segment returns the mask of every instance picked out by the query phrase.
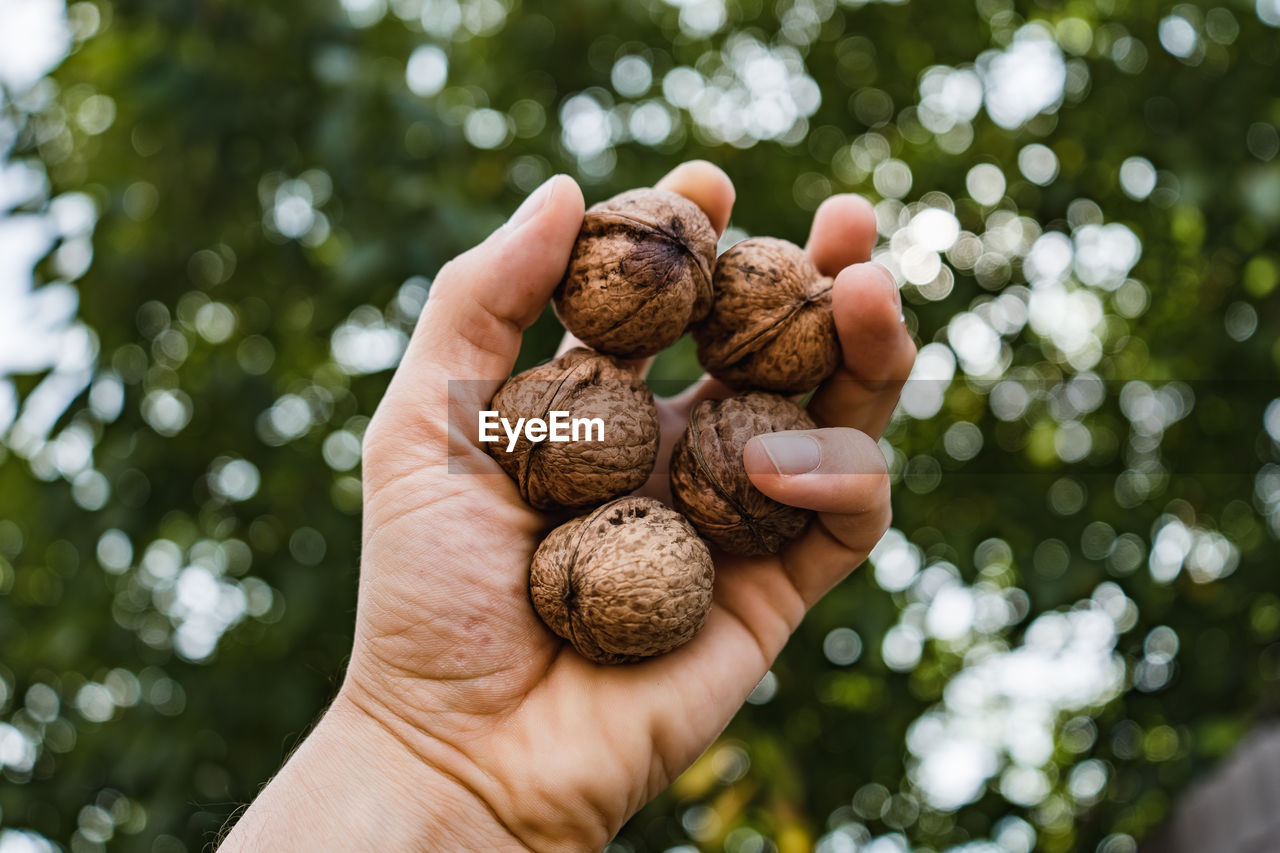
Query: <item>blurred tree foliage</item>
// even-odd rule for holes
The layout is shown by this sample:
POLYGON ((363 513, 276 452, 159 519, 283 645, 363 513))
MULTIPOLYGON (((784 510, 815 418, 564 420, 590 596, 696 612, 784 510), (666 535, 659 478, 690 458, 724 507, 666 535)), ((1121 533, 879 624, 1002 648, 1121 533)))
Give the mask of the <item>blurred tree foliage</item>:
MULTIPOLYGON (((76 850, 197 850, 270 776, 332 695, 350 642, 359 543, 359 439, 439 265, 486 234, 541 180, 559 170, 579 177, 590 200, 652 181, 680 160, 702 156, 723 166, 739 187, 732 234, 766 233, 802 241, 813 209, 831 192, 862 192, 878 204, 883 260, 902 281, 907 321, 924 346, 919 372, 887 437, 897 482, 895 527, 872 561, 818 607, 718 745, 620 834, 617 850, 892 850, 1127 851, 1165 817, 1178 788, 1228 750, 1258 715, 1275 712, 1280 665, 1280 588, 1273 565, 1280 518, 1277 283, 1280 278, 1280 7, 1268 0, 1171 6, 1143 0, 978 0, 972 6, 794 0, 624 0, 535 4, 515 0, 121 1, 72 5, 73 52, 49 81, 4 96, 11 159, 47 171, 49 185, 16 212, 96 210, 89 265, 84 238, 67 238, 36 267, 40 282, 73 279, 97 358, 52 428, 19 417, 0 452, 0 821, 76 850)), ((561 331, 549 311, 528 334, 521 368, 549 356, 561 331)), ((662 356, 655 377, 681 383, 697 374, 688 345, 662 356)), ((19 397, 34 400, 41 374, 12 377, 19 397)))

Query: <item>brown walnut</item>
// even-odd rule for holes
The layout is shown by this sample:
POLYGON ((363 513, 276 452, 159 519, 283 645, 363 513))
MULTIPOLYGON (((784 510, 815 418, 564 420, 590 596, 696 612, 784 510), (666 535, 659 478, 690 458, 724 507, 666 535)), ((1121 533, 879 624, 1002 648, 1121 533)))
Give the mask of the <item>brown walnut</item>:
POLYGON ((627 497, 609 503, 553 529, 534 554, 530 574, 530 594, 537 613, 553 632, 569 641, 585 658, 600 663, 625 663, 667 652, 689 641, 705 624, 711 605, 714 569, 708 548, 685 518, 653 498, 627 497))
POLYGON ((554 295, 555 312, 565 327, 582 341, 600 351, 627 358, 653 355, 676 341, 691 323, 703 319, 712 304, 712 274, 717 238, 708 218, 695 203, 675 193, 653 189, 639 189, 626 192, 591 207, 586 213, 564 277, 554 295))
POLYGON ((707 399, 694 406, 688 427, 674 447, 670 469, 673 506, 685 515, 704 538, 728 553, 751 555, 775 553, 788 541, 801 533, 813 515, 812 511, 782 504, 764 495, 750 483, 743 461, 743 450, 752 436, 779 431, 816 428, 814 422, 802 408, 785 398, 771 394, 754 392, 717 401, 707 399))
POLYGON ((783 239, 753 237, 730 248, 717 261, 714 274, 715 300, 709 316, 692 330, 701 364, 715 377, 737 389, 753 388, 788 394, 808 391, 830 375, 840 362, 840 348, 832 312, 832 279, 821 275, 801 248, 783 239))
POLYGON ((547 364, 539 365, 508 380, 493 397, 490 407, 514 426, 518 417, 548 419, 550 411, 568 411, 568 418, 600 418, 603 422, 603 440, 583 440, 564 442, 530 441, 523 431, 512 451, 507 453, 508 440, 501 428, 499 441, 484 445, 508 475, 515 480, 525 501, 539 510, 591 507, 636 489, 646 481, 654 466, 658 444, 658 420, 652 393, 642 381, 611 357, 578 347, 547 364))

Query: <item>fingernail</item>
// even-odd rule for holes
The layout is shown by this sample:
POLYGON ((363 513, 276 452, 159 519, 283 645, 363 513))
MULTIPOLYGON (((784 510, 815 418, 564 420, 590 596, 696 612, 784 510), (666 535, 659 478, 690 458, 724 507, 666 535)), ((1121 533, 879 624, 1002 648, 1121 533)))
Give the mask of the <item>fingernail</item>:
POLYGON ((554 182, 560 176, 556 175, 546 181, 525 199, 509 219, 505 227, 511 230, 517 229, 535 216, 545 205, 552 193, 554 182))
POLYGON ((782 432, 760 436, 761 445, 772 463, 776 472, 781 475, 799 475, 809 473, 817 469, 822 461, 821 446, 813 436, 807 434, 782 432))

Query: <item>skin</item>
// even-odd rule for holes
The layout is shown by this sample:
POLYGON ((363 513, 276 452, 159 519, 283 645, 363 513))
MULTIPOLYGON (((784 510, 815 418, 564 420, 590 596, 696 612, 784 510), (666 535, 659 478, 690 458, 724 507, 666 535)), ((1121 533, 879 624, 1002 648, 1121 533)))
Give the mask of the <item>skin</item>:
MULTIPOLYGON (((411 342, 365 437, 363 554, 354 643, 347 674, 332 705, 234 827, 222 850, 597 850, 711 744, 769 668, 811 605, 862 562, 890 523, 889 476, 876 440, 888 422, 917 351, 902 322, 896 286, 884 270, 867 262, 876 235, 871 207, 859 196, 833 196, 815 214, 807 250, 822 273, 836 277, 833 306, 846 361, 812 398, 820 465, 809 474, 780 474, 773 460, 786 460, 785 449, 751 440, 743 457, 755 485, 774 499, 819 511, 815 523, 775 557, 717 558, 715 600, 707 626, 692 642, 670 654, 635 665, 603 667, 585 661, 538 622, 525 587, 532 553, 552 521, 521 502, 515 485, 476 443, 476 415, 512 371, 523 331, 540 315, 563 272, 584 211, 583 194, 570 178, 558 175, 533 194, 505 226, 440 270, 411 342)), ((735 200, 732 184, 720 169, 701 161, 682 164, 657 185, 693 199, 722 233, 735 200)), ((660 403, 663 444, 656 471, 665 472, 670 449, 696 399, 727 392, 715 381, 703 381, 681 396, 660 403)), ((656 475, 643 491, 661 496, 666 476, 656 475)))

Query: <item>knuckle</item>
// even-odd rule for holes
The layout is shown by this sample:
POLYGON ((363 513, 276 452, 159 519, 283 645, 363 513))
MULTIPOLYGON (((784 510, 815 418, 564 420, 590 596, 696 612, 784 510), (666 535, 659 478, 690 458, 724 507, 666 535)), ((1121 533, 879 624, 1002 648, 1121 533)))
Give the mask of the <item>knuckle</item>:
MULTIPOLYGON (((891 503, 891 477, 886 465, 881 464, 868 471, 856 475, 857 484, 850 497, 849 511, 878 520, 882 516, 889 511, 891 503)), ((883 459, 877 451, 876 456, 883 459)))
POLYGON ((881 537, 887 532, 892 523, 893 515, 892 503, 887 498, 878 509, 878 517, 874 526, 874 541, 878 542, 881 537))
POLYGON ((910 374, 919 351, 915 341, 904 333, 905 339, 898 360, 897 368, 895 375, 900 377, 904 380, 910 374))
POLYGON ((442 284, 447 285, 448 282, 458 277, 460 273, 460 268, 463 264, 464 254, 452 258, 445 262, 437 274, 433 287, 437 287, 442 284))
POLYGON ((366 471, 372 473, 384 468, 386 463, 389 442, 387 421, 388 417, 386 404, 379 406, 366 427, 362 442, 362 454, 363 466, 366 471))
POLYGON ((453 257, 444 263, 437 274, 433 288, 441 283, 447 283, 456 279, 466 279, 467 270, 472 264, 473 259, 479 248, 474 247, 453 257))
POLYGON ((878 518, 888 511, 891 504, 890 498, 891 488, 890 476, 887 471, 876 471, 863 476, 864 487, 857 510, 862 513, 878 518))

